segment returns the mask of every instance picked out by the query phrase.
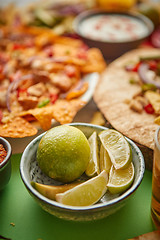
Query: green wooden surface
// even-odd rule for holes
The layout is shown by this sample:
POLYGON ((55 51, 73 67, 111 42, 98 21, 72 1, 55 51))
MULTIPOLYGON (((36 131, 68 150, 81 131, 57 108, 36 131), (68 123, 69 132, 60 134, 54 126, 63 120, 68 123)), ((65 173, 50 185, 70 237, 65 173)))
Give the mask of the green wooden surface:
POLYGON ((17 154, 12 156, 12 175, 9 183, 4 190, 0 192, 0 235, 15 240, 57 240, 61 239, 70 240, 74 239, 79 240, 101 239, 99 240, 125 240, 147 232, 153 231, 155 229, 152 223, 150 213, 151 191, 151 183, 152 173, 146 170, 143 181, 135 194, 124 207, 116 213, 104 219, 91 222, 72 222, 56 218, 43 210, 30 195, 26 189, 21 179, 19 171, 19 167, 21 155, 17 154))

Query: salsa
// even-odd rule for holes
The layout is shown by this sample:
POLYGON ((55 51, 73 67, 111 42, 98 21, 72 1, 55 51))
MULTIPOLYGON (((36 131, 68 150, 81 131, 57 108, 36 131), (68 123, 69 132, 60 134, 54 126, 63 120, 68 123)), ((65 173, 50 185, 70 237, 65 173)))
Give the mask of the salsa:
POLYGON ((147 35, 148 31, 148 29, 146 25, 140 20, 134 17, 129 17, 131 16, 117 14, 107 15, 100 14, 98 15, 92 16, 86 19, 81 23, 80 30, 82 35, 89 38, 90 39, 103 41, 116 42, 129 41, 138 39, 147 35))
POLYGON ((1 164, 7 155, 7 152, 4 147, 3 144, 0 144, 0 162, 1 164))

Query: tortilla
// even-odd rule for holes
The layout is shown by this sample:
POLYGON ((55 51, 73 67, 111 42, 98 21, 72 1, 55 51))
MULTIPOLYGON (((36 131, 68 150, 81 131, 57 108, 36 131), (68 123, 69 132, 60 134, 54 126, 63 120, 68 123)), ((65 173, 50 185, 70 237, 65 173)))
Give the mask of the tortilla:
POLYGON ((127 239, 130 240, 159 240, 160 238, 160 231, 157 230, 157 231, 150 232, 139 236, 131 239, 127 239))
POLYGON ((149 114, 145 112, 139 113, 131 110, 126 102, 127 99, 131 99, 141 91, 140 85, 136 84, 132 84, 128 81, 132 78, 137 78, 137 72, 129 72, 125 70, 125 65, 133 61, 138 61, 140 56, 141 57, 157 55, 160 55, 160 50, 151 48, 142 49, 133 50, 125 54, 110 64, 102 76, 99 82, 94 95, 94 99, 99 108, 112 126, 123 134, 131 139, 137 143, 150 149, 154 149, 154 143, 153 139, 155 130, 157 129, 158 125, 154 123, 155 115, 149 114))

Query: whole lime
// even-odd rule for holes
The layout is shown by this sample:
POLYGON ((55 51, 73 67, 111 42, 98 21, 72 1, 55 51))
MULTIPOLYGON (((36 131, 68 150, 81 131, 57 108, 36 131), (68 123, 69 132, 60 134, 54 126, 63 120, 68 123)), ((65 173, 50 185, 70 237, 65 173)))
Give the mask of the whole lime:
POLYGON ((37 159, 39 166, 44 173, 48 176, 54 179, 65 183, 73 181, 82 175, 86 169, 89 161, 90 155, 90 147, 87 139, 83 132, 77 128, 72 126, 66 125, 60 125, 62 126, 55 127, 47 131, 45 135, 42 138, 39 144, 37 152, 37 159))

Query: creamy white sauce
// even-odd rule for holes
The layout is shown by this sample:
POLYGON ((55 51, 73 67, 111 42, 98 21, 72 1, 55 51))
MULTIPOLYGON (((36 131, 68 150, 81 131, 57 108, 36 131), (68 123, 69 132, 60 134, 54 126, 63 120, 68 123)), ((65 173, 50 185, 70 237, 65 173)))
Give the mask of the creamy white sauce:
POLYGON ((148 32, 148 28, 147 27, 142 21, 137 19, 137 18, 126 16, 128 15, 121 15, 116 14, 112 15, 98 15, 92 16, 88 18, 81 22, 80 29, 81 34, 85 37, 95 40, 114 42, 119 42, 135 40, 146 36, 148 32))

